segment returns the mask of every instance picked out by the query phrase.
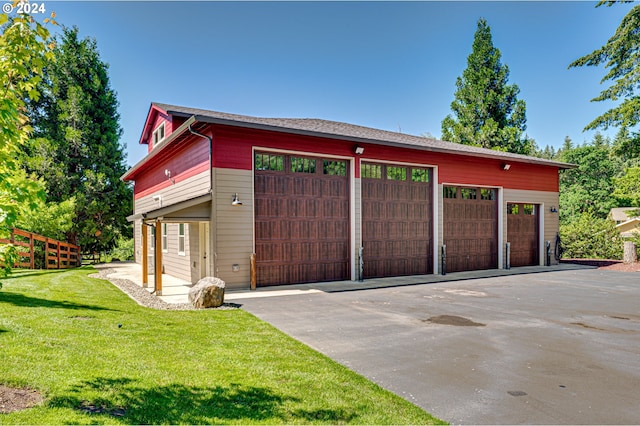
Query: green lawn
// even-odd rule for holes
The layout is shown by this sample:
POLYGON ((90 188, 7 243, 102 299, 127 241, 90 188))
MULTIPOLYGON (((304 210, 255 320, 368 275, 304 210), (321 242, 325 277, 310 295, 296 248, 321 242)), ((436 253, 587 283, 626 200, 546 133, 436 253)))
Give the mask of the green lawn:
POLYGON ((37 389, 47 398, 43 404, 20 412, 0 415, 0 424, 127 424, 298 423, 423 424, 439 422, 424 411, 287 336, 243 310, 159 311, 141 307, 109 282, 87 277, 95 271, 91 267, 65 271, 17 271, 12 278, 3 280, 4 287, 0 291, 0 384, 37 389))

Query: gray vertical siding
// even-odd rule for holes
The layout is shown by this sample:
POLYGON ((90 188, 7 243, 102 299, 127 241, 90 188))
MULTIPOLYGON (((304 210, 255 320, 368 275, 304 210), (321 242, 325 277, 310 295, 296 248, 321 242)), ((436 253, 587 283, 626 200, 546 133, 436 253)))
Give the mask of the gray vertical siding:
POLYGON ((217 227, 212 227, 212 232, 216 233, 215 238, 216 242, 215 255, 216 276, 224 280, 228 288, 249 288, 250 282, 250 257, 254 249, 254 223, 253 184, 253 172, 249 170, 223 169, 215 169, 215 190, 214 207, 217 220, 217 227), (236 192, 243 206, 231 206, 232 198, 236 192), (233 271, 233 265, 238 265, 240 269, 236 272, 233 271))

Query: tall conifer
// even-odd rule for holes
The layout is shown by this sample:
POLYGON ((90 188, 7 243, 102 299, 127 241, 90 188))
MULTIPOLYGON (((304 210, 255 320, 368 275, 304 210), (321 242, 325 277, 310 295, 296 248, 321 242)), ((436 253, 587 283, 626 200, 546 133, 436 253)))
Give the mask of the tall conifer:
POLYGON ((449 115, 442 121, 442 140, 522 154, 530 154, 534 143, 523 134, 526 128, 526 106, 524 101, 517 99, 519 88, 516 84, 508 85, 509 68, 501 63, 501 53, 493 44, 490 28, 484 18, 478 20, 471 53, 467 59, 467 67, 456 81, 455 98, 451 105, 453 116, 449 115))
POLYGON ((126 170, 124 148, 120 142, 121 132, 116 94, 112 89, 107 72, 108 66, 101 60, 95 40, 78 38, 78 28, 64 28, 56 50, 57 61, 49 66, 47 84, 50 88, 38 103, 32 105, 31 111, 36 134, 27 149, 29 169, 43 177, 46 182, 48 201, 60 202, 75 197, 76 201, 74 225, 67 236, 70 241, 82 246, 84 250, 103 250, 109 248, 119 235, 130 236, 131 231, 125 217, 130 214, 132 200, 131 189, 119 179, 126 170))

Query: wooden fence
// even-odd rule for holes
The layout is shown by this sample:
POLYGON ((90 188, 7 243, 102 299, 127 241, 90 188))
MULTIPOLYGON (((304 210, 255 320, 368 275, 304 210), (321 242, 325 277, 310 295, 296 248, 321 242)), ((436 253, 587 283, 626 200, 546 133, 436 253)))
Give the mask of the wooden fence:
POLYGON ((80 247, 75 245, 49 238, 36 234, 14 228, 9 239, 0 239, 0 244, 12 244, 18 248, 18 259, 14 267, 33 269, 65 269, 80 266, 80 247))

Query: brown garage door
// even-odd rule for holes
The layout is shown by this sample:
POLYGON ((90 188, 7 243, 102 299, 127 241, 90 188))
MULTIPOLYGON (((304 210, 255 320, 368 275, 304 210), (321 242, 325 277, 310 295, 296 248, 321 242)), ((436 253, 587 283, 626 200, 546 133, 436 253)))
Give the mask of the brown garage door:
POLYGON ((433 272, 432 192, 431 170, 426 168, 363 163, 361 167, 362 199, 362 218, 364 274, 365 278, 426 274, 433 272))
POLYGON ((539 264, 539 227, 538 223, 539 211, 538 206, 533 204, 517 203, 507 203, 507 240, 510 244, 510 262, 511 266, 530 266, 539 264))
POLYGON ((448 186, 443 187, 443 223, 444 229, 443 242, 446 246, 446 272, 474 270, 492 269, 498 267, 497 194, 495 189, 448 186))
POLYGON ((255 153, 255 216, 257 284, 261 286, 340 280, 350 279, 349 240, 349 198, 348 163, 343 161, 268 153, 255 153))

